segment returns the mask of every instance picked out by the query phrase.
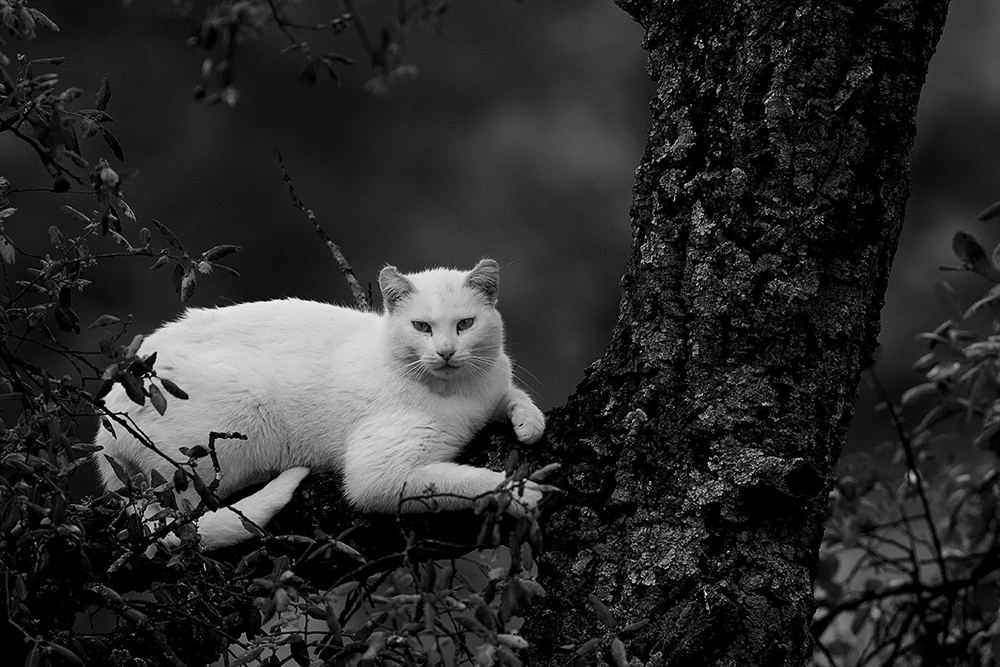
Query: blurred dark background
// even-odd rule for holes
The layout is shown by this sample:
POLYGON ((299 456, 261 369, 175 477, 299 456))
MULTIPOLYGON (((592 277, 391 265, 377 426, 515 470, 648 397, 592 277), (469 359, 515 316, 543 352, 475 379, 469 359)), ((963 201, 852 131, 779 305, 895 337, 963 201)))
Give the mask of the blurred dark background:
MULTIPOLYGON (((652 85, 645 76, 642 31, 611 0, 455 2, 440 34, 414 34, 408 42, 407 59, 420 70, 416 80, 397 82, 380 98, 362 89, 372 74, 352 32, 339 37, 332 48, 357 58, 359 64, 342 70, 340 88, 321 75, 319 85, 311 89, 296 79, 303 62, 297 54, 278 54, 286 42, 276 33, 241 47, 236 64, 238 104, 206 106, 191 98, 205 54, 184 44, 191 31, 165 0, 136 2, 127 7, 109 0, 67 3, 38 0, 34 4, 62 28, 27 44, 10 41, 4 51, 38 57, 68 56, 57 69, 63 85, 85 88, 84 107, 106 75, 113 89, 110 112, 127 161, 119 164, 97 138, 88 142, 87 158, 106 155, 115 167, 139 167, 140 173, 125 192, 142 225, 157 217, 197 252, 223 242, 244 247, 227 262, 244 274, 238 279, 218 272, 200 281, 192 305, 204 306, 288 296, 345 302, 351 297, 331 257, 301 213, 292 208, 274 154, 280 147, 299 194, 340 245, 366 286, 386 262, 407 271, 436 265, 469 267, 481 256, 495 257, 502 265, 501 299, 511 354, 524 369, 518 376, 546 408, 561 404, 610 339, 630 240, 628 213, 634 172, 643 150, 652 85)), ((988 286, 971 274, 939 274, 938 265, 953 264, 949 239, 960 228, 976 234, 989 251, 1000 237, 996 227, 973 221, 977 212, 1000 197, 1000 39, 1000 6, 990 0, 955 1, 921 100, 907 217, 883 313, 879 368, 893 397, 920 379, 909 367, 922 351, 913 336, 951 316, 934 295, 934 282, 947 277, 969 303, 988 286)), ((181 310, 167 272, 148 274, 146 261, 107 263, 91 276, 95 283, 76 306, 84 325, 104 313, 134 313, 137 331, 149 330, 181 310)), ((63 202, 90 211, 87 198, 25 193, 14 196, 19 213, 8 221, 9 234, 44 249, 49 224, 70 224, 58 210, 63 202)), ((51 185, 32 151, 0 134, 0 171, 16 188, 51 185)), ((876 398, 865 382, 848 447, 862 450, 891 435, 884 416, 871 411, 876 398)), ((291 15, 321 21, 331 5, 306 3, 291 15)))

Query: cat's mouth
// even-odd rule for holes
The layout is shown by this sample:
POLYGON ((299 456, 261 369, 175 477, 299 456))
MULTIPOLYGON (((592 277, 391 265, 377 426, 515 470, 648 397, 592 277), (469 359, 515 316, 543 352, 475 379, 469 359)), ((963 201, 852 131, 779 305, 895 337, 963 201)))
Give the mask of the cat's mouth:
POLYGON ((450 362, 441 362, 439 365, 433 366, 430 369, 433 374, 443 377, 449 377, 461 370, 461 366, 450 362))

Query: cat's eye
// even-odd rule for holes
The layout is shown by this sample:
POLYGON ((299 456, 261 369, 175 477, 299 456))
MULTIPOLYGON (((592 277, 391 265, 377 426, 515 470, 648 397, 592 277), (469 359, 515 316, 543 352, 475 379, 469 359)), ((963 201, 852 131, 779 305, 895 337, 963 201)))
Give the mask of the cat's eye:
POLYGON ((412 323, 413 327, 418 331, 422 333, 429 334, 432 332, 432 328, 429 322, 421 321, 414 320, 412 323))
POLYGON ((472 326, 474 322, 474 318, 465 318, 458 321, 456 327, 457 331, 460 332, 468 329, 472 326))

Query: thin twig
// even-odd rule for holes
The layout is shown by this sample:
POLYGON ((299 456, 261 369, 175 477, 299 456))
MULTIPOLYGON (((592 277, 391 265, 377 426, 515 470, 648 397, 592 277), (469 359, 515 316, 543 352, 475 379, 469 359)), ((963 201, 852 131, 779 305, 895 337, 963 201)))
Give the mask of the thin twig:
POLYGON ((276 149, 277 158, 294 207, 303 212, 312 224, 316 231, 332 253, 352 292, 355 303, 359 308, 370 309, 370 303, 363 289, 355 277, 353 269, 347 260, 340 248, 329 236, 321 226, 312 210, 306 206, 295 193, 292 180, 285 166, 280 150, 276 149))
POLYGON ((934 554, 936 558, 942 581, 948 582, 949 577, 945 563, 943 547, 931 510, 930 503, 927 497, 922 477, 918 468, 911 441, 906 432, 895 405, 891 401, 885 388, 881 382, 875 370, 873 366, 869 369, 869 376, 873 382, 884 404, 887 408, 906 458, 907 466, 912 476, 914 485, 930 532, 934 548, 934 554))

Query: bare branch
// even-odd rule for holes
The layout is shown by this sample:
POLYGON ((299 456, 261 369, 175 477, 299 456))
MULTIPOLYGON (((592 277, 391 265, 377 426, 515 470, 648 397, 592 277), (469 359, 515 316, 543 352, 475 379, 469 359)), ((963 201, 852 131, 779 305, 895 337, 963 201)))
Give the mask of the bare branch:
POLYGON ((353 270, 340 248, 329 236, 321 226, 312 210, 304 205, 295 193, 292 180, 285 166, 280 150, 276 149, 277 159, 282 171, 284 180, 288 187, 289 193, 293 206, 304 213, 311 223, 316 231, 332 253, 352 292, 355 303, 359 308, 369 309, 371 305, 355 275, 353 270))

